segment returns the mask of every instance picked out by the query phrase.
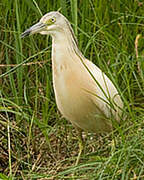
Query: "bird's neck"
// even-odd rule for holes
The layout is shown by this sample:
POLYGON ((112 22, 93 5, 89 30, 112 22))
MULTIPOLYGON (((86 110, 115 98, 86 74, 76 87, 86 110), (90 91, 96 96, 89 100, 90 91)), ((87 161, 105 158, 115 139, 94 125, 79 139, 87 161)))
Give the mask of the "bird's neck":
POLYGON ((80 55, 82 55, 78 48, 78 47, 74 38, 70 31, 64 31, 62 32, 58 32, 52 36, 52 60, 54 65, 57 66, 61 64, 66 64, 71 66, 72 65, 76 63, 81 63, 78 61, 80 61, 78 57, 80 55))

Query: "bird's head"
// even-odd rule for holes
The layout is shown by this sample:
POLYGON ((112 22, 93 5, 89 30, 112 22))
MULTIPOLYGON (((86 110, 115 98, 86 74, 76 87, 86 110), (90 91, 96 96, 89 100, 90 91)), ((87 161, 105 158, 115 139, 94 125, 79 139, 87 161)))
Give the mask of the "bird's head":
POLYGON ((68 27, 68 23, 69 23, 67 19, 60 13, 56 11, 52 11, 54 12, 50 12, 46 14, 41 18, 39 22, 35 24, 31 27, 22 33, 21 36, 22 38, 29 35, 38 33, 43 34, 51 34, 51 35, 68 27))

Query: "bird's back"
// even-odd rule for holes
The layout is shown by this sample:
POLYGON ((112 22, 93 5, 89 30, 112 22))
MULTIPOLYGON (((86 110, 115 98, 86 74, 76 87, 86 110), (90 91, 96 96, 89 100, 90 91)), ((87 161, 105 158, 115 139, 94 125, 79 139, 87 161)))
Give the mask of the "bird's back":
POLYGON ((95 98, 92 98, 95 103, 97 104, 99 101, 99 106, 106 116, 107 117, 109 118, 113 116, 117 121, 119 121, 121 116, 123 107, 123 103, 119 94, 116 88, 110 79, 106 76, 104 72, 103 72, 94 64, 91 61, 87 60, 86 59, 85 64, 90 72, 89 73, 90 75, 93 79, 94 80, 93 85, 95 89, 96 89, 94 94, 92 95, 95 95, 95 98))

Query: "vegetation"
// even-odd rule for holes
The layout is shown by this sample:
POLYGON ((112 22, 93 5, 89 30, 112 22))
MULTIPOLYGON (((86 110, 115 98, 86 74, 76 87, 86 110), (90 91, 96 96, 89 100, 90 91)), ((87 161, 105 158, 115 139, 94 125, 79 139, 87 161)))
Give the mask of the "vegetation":
POLYGON ((88 179, 127 180, 131 179, 135 180, 144 178, 144 49, 144 41, 143 37, 144 23, 144 2, 141 0, 76 0, 40 0, 15 0, 11 1, 7 0, 0 0, 0 10, 1 14, 0 19, 1 36, 0 43, 0 179, 88 179), (121 95, 125 105, 124 112, 127 116, 126 121, 121 123, 112 134, 106 134, 100 135, 84 133, 86 145, 85 152, 82 156, 80 163, 76 168, 74 165, 77 157, 78 149, 77 135, 71 124, 61 116, 56 107, 52 85, 51 62, 51 39, 46 36, 36 35, 23 39, 20 38, 20 34, 26 29, 38 21, 42 15, 50 11, 59 10, 65 15, 72 24, 79 43, 79 47, 83 54, 101 68, 116 85, 121 95), (115 141, 115 147, 112 148, 111 143, 113 137, 115 141))

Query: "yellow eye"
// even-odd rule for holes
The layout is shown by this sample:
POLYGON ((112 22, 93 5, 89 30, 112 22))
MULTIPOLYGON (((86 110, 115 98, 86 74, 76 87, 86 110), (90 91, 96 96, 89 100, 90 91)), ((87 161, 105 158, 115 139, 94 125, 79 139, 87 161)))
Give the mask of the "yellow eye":
POLYGON ((53 24, 56 20, 55 18, 54 18, 52 18, 50 19, 53 24))
POLYGON ((51 18, 44 23, 48 25, 54 24, 53 23, 57 20, 55 18, 51 18))

